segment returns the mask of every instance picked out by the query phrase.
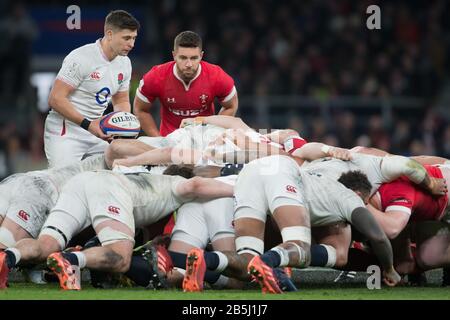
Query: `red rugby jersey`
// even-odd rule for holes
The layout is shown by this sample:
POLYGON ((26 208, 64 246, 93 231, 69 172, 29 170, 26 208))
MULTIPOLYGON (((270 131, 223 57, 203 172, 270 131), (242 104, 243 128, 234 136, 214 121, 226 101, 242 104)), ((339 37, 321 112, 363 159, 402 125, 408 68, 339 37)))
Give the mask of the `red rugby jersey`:
MULTIPOLYGON (((434 196, 425 191, 421 188, 410 181, 406 177, 402 177, 390 183, 383 184, 378 191, 380 195, 382 207, 382 210, 386 212, 396 210, 405 212, 411 215, 410 219, 413 221, 440 220, 447 206, 448 199, 448 195, 440 196, 434 196)), ((429 165, 425 165, 425 167, 431 177, 443 178, 441 170, 437 167, 429 165)))
POLYGON ((214 100, 217 97, 220 102, 228 102, 236 93, 233 79, 219 66, 202 61, 200 63, 197 75, 186 85, 176 73, 176 69, 175 60, 161 65, 154 66, 150 71, 146 73, 141 81, 136 94, 142 100, 149 103, 158 98, 161 104, 160 116, 161 120, 160 127, 161 136, 165 136, 180 127, 181 119, 199 116, 215 115, 214 100))

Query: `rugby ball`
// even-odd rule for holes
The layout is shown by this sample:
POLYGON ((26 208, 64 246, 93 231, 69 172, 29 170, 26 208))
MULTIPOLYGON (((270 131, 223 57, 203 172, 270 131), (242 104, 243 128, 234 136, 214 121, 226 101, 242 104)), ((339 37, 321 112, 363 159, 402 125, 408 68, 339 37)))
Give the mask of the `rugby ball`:
POLYGON ((117 111, 108 114, 102 117, 100 121, 100 127, 103 132, 112 136, 121 137, 135 137, 139 134, 140 130, 140 123, 136 116, 130 113, 121 111, 117 111))

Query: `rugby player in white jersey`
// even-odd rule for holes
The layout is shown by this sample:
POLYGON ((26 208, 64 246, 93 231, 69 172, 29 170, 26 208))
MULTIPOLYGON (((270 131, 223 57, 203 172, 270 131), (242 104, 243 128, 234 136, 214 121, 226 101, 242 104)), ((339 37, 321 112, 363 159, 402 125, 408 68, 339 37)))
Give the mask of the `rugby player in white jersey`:
POLYGON ((100 171, 81 173, 66 183, 55 206, 44 224, 37 240, 25 239, 17 243, 16 248, 8 248, 0 254, 0 284, 5 285, 9 270, 20 261, 41 261, 47 259, 48 266, 58 275, 62 289, 80 289, 80 281, 79 268, 87 267, 91 269, 115 272, 125 272, 129 269, 134 242, 135 228, 151 224, 170 214, 183 203, 198 197, 208 199, 219 197, 230 197, 233 193, 233 186, 211 179, 195 177, 190 179, 175 176, 151 175, 146 172, 126 175, 104 170, 100 171), (73 236, 91 224, 97 234, 102 246, 90 248, 80 252, 68 253, 61 253, 73 236))
POLYGON ((126 56, 133 49, 138 30, 140 26, 138 21, 128 12, 121 10, 116 10, 109 13, 105 20, 104 31, 104 36, 96 42, 79 47, 66 56, 49 95, 49 103, 51 110, 46 120, 44 137, 45 151, 50 167, 69 164, 74 161, 81 160, 84 154, 91 154, 103 152, 108 145, 107 141, 111 138, 103 133, 99 126, 100 118, 111 100, 115 111, 123 111, 130 112, 129 87, 132 69, 130 59, 126 56))
POLYGON ((304 172, 293 159, 285 156, 271 156, 253 161, 245 166, 239 175, 235 190, 236 203, 234 220, 237 254, 228 252, 203 252, 195 248, 188 254, 185 279, 183 285, 185 291, 198 291, 202 289, 203 275, 206 267, 218 271, 227 271, 229 275, 242 279, 248 278, 247 271, 261 284, 264 292, 281 293, 272 269, 280 266, 305 267, 310 264, 311 224, 327 224, 339 221, 351 221, 373 242, 384 269, 386 282, 396 284, 396 273, 392 266, 392 251, 389 241, 365 207, 362 198, 367 198, 371 188, 368 182, 364 190, 357 190, 358 194, 339 183, 324 176, 304 172), (271 213, 281 232, 283 243, 264 253, 264 228, 267 212, 271 213))
POLYGON ((52 168, 44 170, 12 175, 0 183, 0 250, 8 247, 12 247, 20 240, 26 238, 36 238, 50 211, 56 203, 63 185, 71 178, 81 172, 102 169, 106 169, 106 165, 104 159, 104 155, 95 155, 66 166, 52 168))
MULTIPOLYGON (((106 152, 106 157, 108 165, 134 166, 138 165, 167 163, 203 165, 203 164, 244 163, 257 158, 274 154, 291 155, 298 158, 296 151, 307 143, 295 130, 287 129, 277 130, 268 134, 261 134, 250 128, 239 118, 227 116, 210 116, 183 120, 181 124, 183 128, 178 129, 165 138, 143 138, 148 139, 160 139, 150 148, 140 141, 117 141, 113 142, 106 152)), ((346 160, 350 159, 348 150, 326 146, 322 144, 316 144, 321 155, 336 157, 346 160), (326 150, 323 154, 320 150, 326 150)))

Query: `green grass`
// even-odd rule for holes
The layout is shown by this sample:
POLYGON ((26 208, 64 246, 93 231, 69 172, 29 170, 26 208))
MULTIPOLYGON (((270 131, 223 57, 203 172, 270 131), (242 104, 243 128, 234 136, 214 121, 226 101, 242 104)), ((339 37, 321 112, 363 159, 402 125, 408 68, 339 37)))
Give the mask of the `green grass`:
POLYGON ((347 286, 325 285, 302 288, 297 292, 280 295, 263 295, 259 290, 207 290, 201 293, 184 293, 179 290, 157 291, 147 290, 140 288, 98 289, 85 285, 81 291, 77 292, 60 290, 57 284, 36 285, 25 283, 12 283, 10 288, 0 291, 0 300, 154 300, 223 300, 258 300, 262 299, 311 300, 400 300, 404 299, 411 300, 450 300, 450 289, 438 287, 411 287, 383 288, 379 290, 369 290, 361 286, 347 286))

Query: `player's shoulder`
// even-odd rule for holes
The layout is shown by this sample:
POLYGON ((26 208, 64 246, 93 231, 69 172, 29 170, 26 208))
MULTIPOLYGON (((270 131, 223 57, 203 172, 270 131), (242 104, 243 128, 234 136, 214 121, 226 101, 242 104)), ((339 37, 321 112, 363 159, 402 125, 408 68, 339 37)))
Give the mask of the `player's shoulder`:
POLYGON ((84 45, 74 49, 66 56, 69 57, 75 57, 79 58, 92 59, 92 57, 96 55, 95 54, 97 49, 97 44, 95 43, 91 43, 84 45))
POLYGON ((175 63, 174 61, 170 61, 165 63, 156 65, 150 68, 150 70, 144 75, 144 79, 147 80, 153 79, 157 80, 161 78, 165 78, 168 75, 173 72, 173 66, 175 63))
POLYGON ((218 75, 225 72, 219 65, 213 64, 202 60, 200 63, 202 68, 202 73, 203 71, 212 75, 218 75))

